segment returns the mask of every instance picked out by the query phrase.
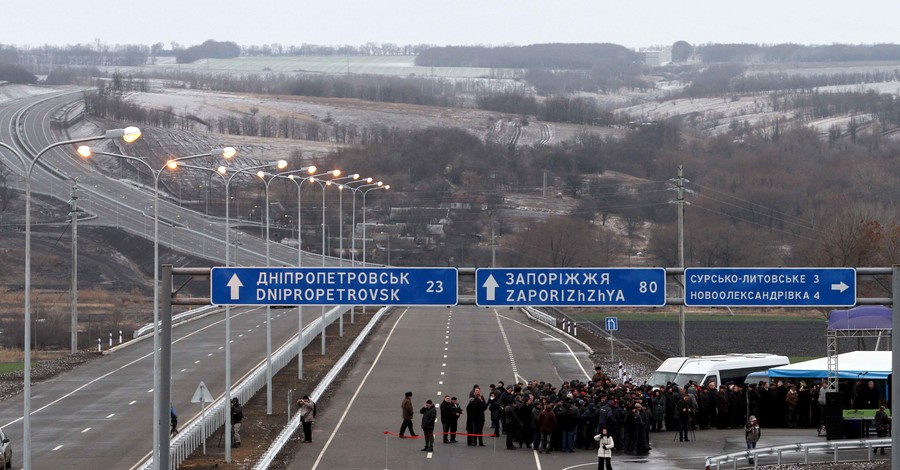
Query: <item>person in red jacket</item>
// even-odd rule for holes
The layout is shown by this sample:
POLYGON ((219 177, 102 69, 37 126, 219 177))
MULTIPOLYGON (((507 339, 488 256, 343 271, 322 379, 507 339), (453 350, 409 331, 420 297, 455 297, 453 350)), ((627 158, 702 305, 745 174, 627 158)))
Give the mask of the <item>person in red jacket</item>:
POLYGON ((539 451, 540 454, 546 451, 547 455, 551 453, 551 437, 556 425, 556 417, 550 406, 546 406, 538 416, 537 423, 541 433, 541 445, 539 451))

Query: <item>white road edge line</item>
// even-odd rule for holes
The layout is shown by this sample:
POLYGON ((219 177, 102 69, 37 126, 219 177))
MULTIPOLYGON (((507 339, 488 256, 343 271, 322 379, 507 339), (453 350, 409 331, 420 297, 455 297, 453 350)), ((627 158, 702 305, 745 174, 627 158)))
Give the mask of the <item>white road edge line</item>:
POLYGON ((369 369, 363 378, 360 384, 353 394, 349 403, 346 407, 334 429, 316 459, 311 470, 316 470, 318 466, 336 435, 353 404, 358 395, 365 384, 369 376, 373 371, 392 336, 395 330, 400 323, 403 317, 408 312, 409 308, 407 307, 398 318, 388 335, 369 369))
POLYGON ((573 358, 585 376, 589 379, 593 376, 589 374, 584 368, 581 362, 570 346, 564 341, 550 334, 523 323, 517 320, 498 314, 495 309, 495 313, 499 317, 516 323, 527 328, 531 329, 536 332, 543 335, 550 337, 552 339, 561 343, 566 347, 573 358))
MULTIPOLYGON (((105 374, 95 378, 37 409, 32 410, 32 416, 71 396, 93 384, 102 380, 143 360, 154 356, 152 351, 144 355, 105 374)), ((179 338, 178 340, 173 340, 173 344, 186 340, 192 336, 223 322, 224 318, 179 338)), ((8 427, 25 419, 22 416, 0 427, 8 427)), ((232 316, 233 319, 237 316, 246 314, 253 311, 253 309, 232 316)), ((147 393, 152 393, 154 389, 150 388, 147 393)))

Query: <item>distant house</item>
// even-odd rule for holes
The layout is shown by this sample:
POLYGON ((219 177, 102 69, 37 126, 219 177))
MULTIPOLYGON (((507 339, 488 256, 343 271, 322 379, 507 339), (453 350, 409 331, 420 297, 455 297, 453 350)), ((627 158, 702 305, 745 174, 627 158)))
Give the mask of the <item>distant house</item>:
POLYGON ((659 67, 672 62, 672 51, 670 47, 665 48, 642 50, 641 53, 644 57, 644 64, 650 67, 659 67))

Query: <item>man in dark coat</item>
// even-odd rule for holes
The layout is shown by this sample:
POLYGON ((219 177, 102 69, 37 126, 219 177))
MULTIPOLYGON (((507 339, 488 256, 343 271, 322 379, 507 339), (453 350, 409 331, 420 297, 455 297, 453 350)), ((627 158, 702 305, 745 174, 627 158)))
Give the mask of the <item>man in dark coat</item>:
POLYGON ((541 435, 541 442, 539 450, 539 454, 545 452, 550 455, 551 451, 551 437, 553 432, 556 427, 556 417, 550 406, 545 406, 539 415, 537 421, 538 429, 540 429, 541 435))
POLYGON ((414 431, 412 420, 414 414, 412 402, 412 392, 406 392, 405 397, 401 404, 402 416, 403 421, 399 433, 400 438, 405 438, 405 432, 408 428, 411 437, 419 437, 414 431))
POLYGON ((449 395, 445 395, 443 400, 439 407, 443 433, 443 443, 450 443, 451 438, 455 438, 455 430, 451 430, 451 423, 455 425, 458 418, 458 416, 453 408, 453 404, 449 395))
POLYGON ((467 406, 465 412, 467 416, 467 432, 471 435, 467 437, 467 444, 471 446, 484 446, 483 439, 483 432, 485 420, 485 412, 487 409, 487 405, 479 389, 474 393, 467 406))
POLYGON ((423 414, 421 424, 425 439, 425 446, 421 451, 433 452, 434 434, 435 423, 437 419, 437 413, 432 401, 433 400, 427 400, 424 406, 420 409, 420 413, 423 414))
POLYGON ((507 436, 506 439, 506 448, 509 450, 515 450, 514 441, 518 434, 521 424, 518 414, 518 410, 515 402, 512 402, 507 404, 504 410, 504 425, 503 429, 507 436))

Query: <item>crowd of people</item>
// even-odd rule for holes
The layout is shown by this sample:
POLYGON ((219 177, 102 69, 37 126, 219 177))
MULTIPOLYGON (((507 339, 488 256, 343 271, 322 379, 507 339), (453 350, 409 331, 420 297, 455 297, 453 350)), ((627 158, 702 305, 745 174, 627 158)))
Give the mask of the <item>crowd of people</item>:
MULTIPOLYGON (((457 443, 456 435, 465 434, 469 446, 484 446, 484 436, 505 437, 506 449, 534 449, 541 453, 574 452, 578 449, 597 451, 601 458, 606 444, 614 451, 646 456, 651 450, 650 437, 652 432, 673 431, 681 442, 691 442, 693 429, 744 429, 747 433, 748 448, 759 440, 761 427, 815 427, 820 425, 824 410, 826 385, 823 380, 809 385, 804 381, 761 382, 747 385, 730 383, 720 385, 712 382, 701 385, 690 382, 684 388, 671 383, 661 387, 612 380, 597 366, 591 381, 571 380, 557 385, 538 380, 508 385, 500 381, 483 391, 477 384, 470 390, 465 407, 454 397, 447 395, 438 405, 429 401, 420 410, 426 435, 425 451, 433 451, 434 420, 441 419, 443 443, 457 443), (464 423, 464 431, 457 430, 464 423)), ((878 394, 873 383, 862 382, 854 392, 854 406, 878 408, 878 394)), ((408 428, 411 437, 417 437, 412 428, 412 392, 407 392, 403 405, 403 424, 399 434, 401 439, 408 428)))

